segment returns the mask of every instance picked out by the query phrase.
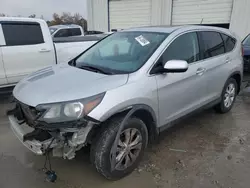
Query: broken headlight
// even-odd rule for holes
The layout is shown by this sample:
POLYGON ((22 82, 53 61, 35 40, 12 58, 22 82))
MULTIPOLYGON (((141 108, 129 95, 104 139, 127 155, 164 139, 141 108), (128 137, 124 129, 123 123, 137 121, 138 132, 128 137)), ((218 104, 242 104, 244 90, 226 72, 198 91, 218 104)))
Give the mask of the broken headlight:
POLYGON ((88 98, 72 101, 59 103, 46 104, 38 105, 36 108, 37 110, 42 112, 42 114, 39 120, 44 121, 48 123, 57 123, 71 121, 77 120, 83 117, 91 112, 95 107, 99 105, 103 98, 105 94, 106 93, 102 93, 88 98))

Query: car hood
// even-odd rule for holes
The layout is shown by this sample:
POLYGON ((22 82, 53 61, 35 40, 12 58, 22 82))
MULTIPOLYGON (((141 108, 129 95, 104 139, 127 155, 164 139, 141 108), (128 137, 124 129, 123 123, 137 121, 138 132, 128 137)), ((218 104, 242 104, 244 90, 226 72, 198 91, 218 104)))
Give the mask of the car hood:
POLYGON ((96 73, 70 66, 67 64, 62 64, 50 67, 49 67, 33 73, 27 77, 17 84, 13 91, 13 94, 16 99, 23 103, 34 107, 40 104, 53 103, 74 100, 81 99, 95 95, 115 88, 126 84, 128 78, 128 74, 118 75, 108 75, 96 73))
POLYGON ((250 46, 243 46, 244 56, 247 55, 247 56, 250 55, 250 46))

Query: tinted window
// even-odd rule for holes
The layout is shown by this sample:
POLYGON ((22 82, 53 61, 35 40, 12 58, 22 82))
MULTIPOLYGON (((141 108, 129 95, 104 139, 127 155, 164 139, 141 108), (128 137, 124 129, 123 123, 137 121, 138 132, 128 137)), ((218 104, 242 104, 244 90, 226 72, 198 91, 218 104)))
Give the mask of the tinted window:
POLYGON ((191 63, 199 60, 199 47, 198 42, 197 35, 194 31, 193 33, 189 33, 182 35, 173 41, 164 53, 161 59, 162 62, 165 63, 170 60, 184 60, 188 62, 189 63, 191 63))
POLYGON ((236 41, 235 39, 224 34, 221 34, 222 37, 224 41, 225 45, 226 52, 228 52, 232 51, 235 45, 236 41))
POLYGON ((73 36, 77 36, 81 35, 81 31, 80 28, 72 28, 71 31, 71 35, 73 36))
POLYGON ((203 53, 204 51, 204 56, 205 60, 207 58, 216 56, 224 53, 225 51, 224 47, 224 43, 219 33, 215 32, 201 32, 202 39, 204 46, 203 53))
POLYGON ((32 45, 37 44, 44 43, 44 41, 41 29, 39 24, 37 23, 31 24, 33 23, 26 23, 28 24, 22 23, 2 23, 2 27, 6 43, 7 46, 26 45, 32 45))
POLYGON ((53 36, 56 37, 67 37, 71 36, 70 30, 68 29, 61 29, 53 36))

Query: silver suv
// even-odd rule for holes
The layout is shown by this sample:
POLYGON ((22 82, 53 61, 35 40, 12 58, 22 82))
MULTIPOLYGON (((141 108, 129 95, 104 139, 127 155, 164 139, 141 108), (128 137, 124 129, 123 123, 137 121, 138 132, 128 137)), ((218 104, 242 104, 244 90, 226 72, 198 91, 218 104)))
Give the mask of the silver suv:
POLYGON ((12 130, 25 146, 35 153, 41 155, 51 150, 54 156, 60 156, 66 159, 71 159, 75 157, 76 152, 87 145, 91 146, 90 156, 91 160, 98 172, 109 179, 119 179, 132 172, 138 164, 148 143, 154 141, 158 134, 172 125, 180 118, 205 107, 212 107, 220 113, 225 113, 231 110, 237 94, 239 93, 242 79, 243 63, 241 42, 228 30, 220 28, 200 26, 184 26, 180 27, 146 27, 126 30, 115 33, 100 41, 67 64, 62 64, 44 69, 34 73, 23 80, 16 86, 13 92, 16 104, 15 109, 9 111, 8 114, 12 130))

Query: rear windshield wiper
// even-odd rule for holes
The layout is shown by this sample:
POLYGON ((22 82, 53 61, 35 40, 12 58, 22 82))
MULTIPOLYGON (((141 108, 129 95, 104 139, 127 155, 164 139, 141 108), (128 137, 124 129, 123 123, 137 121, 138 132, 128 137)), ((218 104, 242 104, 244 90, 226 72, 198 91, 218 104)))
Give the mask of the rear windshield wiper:
POLYGON ((87 70, 94 72, 105 74, 110 75, 114 74, 112 72, 106 71, 97 67, 89 65, 82 65, 84 66, 80 66, 79 68, 87 70))

